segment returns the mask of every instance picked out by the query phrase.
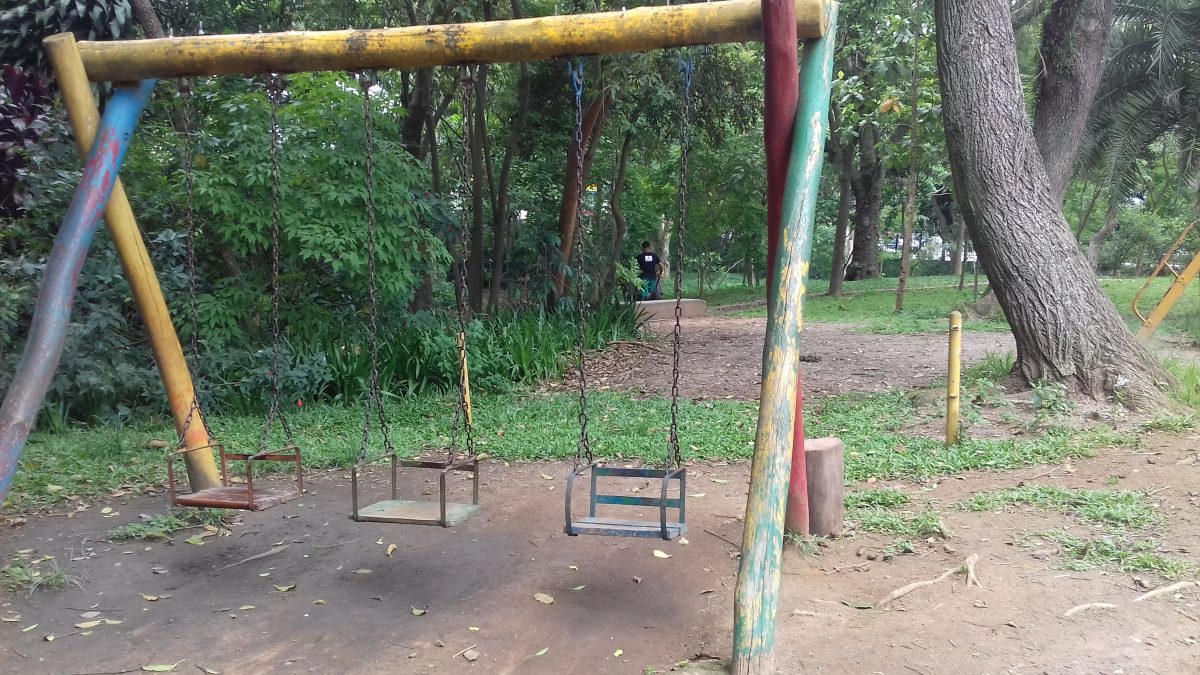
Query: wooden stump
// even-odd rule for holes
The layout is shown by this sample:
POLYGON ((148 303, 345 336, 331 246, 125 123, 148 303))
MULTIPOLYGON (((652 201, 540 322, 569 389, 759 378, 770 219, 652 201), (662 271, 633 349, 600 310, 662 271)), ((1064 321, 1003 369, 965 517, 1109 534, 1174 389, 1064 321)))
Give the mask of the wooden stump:
POLYGON ((809 533, 815 536, 834 536, 842 532, 844 516, 844 490, 845 482, 844 459, 844 444, 837 438, 827 438, 805 439, 805 449, 809 506, 809 533))

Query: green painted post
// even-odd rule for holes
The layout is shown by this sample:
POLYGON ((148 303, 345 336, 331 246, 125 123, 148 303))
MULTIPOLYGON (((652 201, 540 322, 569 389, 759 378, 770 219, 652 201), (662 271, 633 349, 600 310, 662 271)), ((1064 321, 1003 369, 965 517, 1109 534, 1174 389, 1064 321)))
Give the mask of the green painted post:
POLYGON ((814 218, 824 154, 836 29, 837 2, 829 3, 829 27, 824 37, 806 41, 800 73, 800 99, 795 122, 795 134, 787 181, 777 270, 772 279, 774 301, 769 308, 759 415, 735 601, 734 648, 731 672, 735 675, 775 673, 773 649, 780 583, 784 525, 793 435, 800 421, 797 414, 800 343, 805 289, 808 276, 814 218))

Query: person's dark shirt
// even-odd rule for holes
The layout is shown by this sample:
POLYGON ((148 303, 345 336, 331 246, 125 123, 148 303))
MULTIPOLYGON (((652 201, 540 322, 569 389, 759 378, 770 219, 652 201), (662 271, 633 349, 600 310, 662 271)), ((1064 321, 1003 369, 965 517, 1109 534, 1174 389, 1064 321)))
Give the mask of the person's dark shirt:
POLYGON ((643 252, 638 255, 638 265, 640 269, 640 275, 642 279, 653 280, 657 278, 658 272, 659 257, 654 252, 643 252))

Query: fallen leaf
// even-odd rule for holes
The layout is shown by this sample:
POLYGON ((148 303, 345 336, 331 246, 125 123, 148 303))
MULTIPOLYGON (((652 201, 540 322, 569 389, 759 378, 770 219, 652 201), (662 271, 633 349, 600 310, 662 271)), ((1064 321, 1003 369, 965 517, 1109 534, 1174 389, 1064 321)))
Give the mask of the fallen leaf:
POLYGON ((45 488, 47 492, 54 493, 61 491, 63 488, 62 486, 51 484, 46 484, 45 488))
POLYGON ((218 528, 214 526, 208 524, 204 524, 202 528, 211 533, 215 533, 219 532, 218 528))
POLYGON ((80 613, 80 617, 86 620, 88 619, 92 619, 100 615, 100 612, 96 611, 90 611, 86 612, 80 613))
POLYGON ((382 537, 375 543, 378 545, 384 545, 384 540, 382 537))
POLYGON ((540 650, 533 655, 536 656, 540 656, 538 657, 545 655, 548 651, 548 647, 545 647, 540 650))
POLYGON ((411 606, 411 614, 415 616, 422 616, 428 613, 426 608, 416 608, 415 606, 411 606))
POLYGON ((274 585, 275 589, 280 592, 288 592, 292 590, 296 587, 296 584, 290 584, 286 585, 274 585))
POLYGON ((546 480, 552 480, 555 478, 554 477, 543 472, 544 473, 540 473, 541 478, 542 478, 546 480))
POLYGON ((84 629, 93 628, 103 623, 103 620, 94 620, 90 621, 87 621, 74 624, 76 628, 84 629))
POLYGON ((258 576, 261 577, 268 577, 270 576, 270 572, 265 572, 263 573, 259 573, 258 576))
POLYGON ((7 616, 0 617, 0 622, 18 622, 22 616, 19 614, 15 614, 7 616))
POLYGON ((205 544, 204 538, 200 535, 194 535, 187 538, 186 543, 199 546, 205 544))
POLYGON ((681 537, 679 540, 679 544, 682 545, 687 545, 689 544, 689 540, 681 537))
POLYGON ((39 624, 36 624, 36 623, 22 629, 22 632, 28 632, 33 630, 37 628, 39 624))
POLYGON ((207 675, 221 675, 220 671, 210 669, 203 666, 197 665, 198 670, 199 669, 207 675))
POLYGON ((614 657, 617 658, 621 657, 624 653, 622 649, 617 649, 613 654, 614 657))
POLYGON ((106 625, 118 625, 123 623, 123 620, 103 619, 103 623, 106 625))
POLYGON ((479 627, 471 626, 469 626, 468 629, 470 631, 479 631, 480 629, 479 627))
POLYGON ((713 477, 712 482, 719 484, 726 484, 730 482, 726 479, 720 479, 714 478, 713 477))
POLYGON ((239 611, 247 611, 252 610, 256 608, 256 606, 252 605, 244 605, 239 607, 239 611))
POLYGON ((584 585, 580 585, 575 587, 571 590, 578 591, 583 590, 586 586, 584 585))
POLYGON ((364 568, 360 568, 353 571, 354 574, 371 574, 372 570, 364 568))
POLYGON ((142 593, 144 594, 140 594, 143 600, 150 602, 159 601, 160 597, 156 595, 151 595, 142 593))
POLYGON ((706 493, 700 492, 702 493, 698 493, 688 494, 687 496, 691 498, 701 498, 705 497, 706 493))
POLYGON ((671 558, 673 556, 670 554, 668 554, 661 550, 655 549, 653 552, 654 557, 665 559, 671 558))
POLYGON ((579 571, 579 567, 576 565, 571 565, 567 568, 575 571, 579 571))
POLYGON ((161 664, 143 665, 141 669, 144 672, 174 672, 178 666, 186 660, 181 660, 172 664, 161 664))
POLYGON ((322 599, 315 599, 312 604, 315 605, 322 605, 326 604, 326 601, 322 599))
POLYGON ((386 554, 388 557, 392 557, 392 554, 397 550, 398 546, 394 543, 387 546, 386 554))
POLYGON ((105 507, 101 509, 100 513, 103 514, 109 514, 113 511, 112 507, 105 507))
POLYGON ((553 604, 554 598, 550 595, 538 592, 534 594, 534 598, 539 602, 543 604, 553 604))

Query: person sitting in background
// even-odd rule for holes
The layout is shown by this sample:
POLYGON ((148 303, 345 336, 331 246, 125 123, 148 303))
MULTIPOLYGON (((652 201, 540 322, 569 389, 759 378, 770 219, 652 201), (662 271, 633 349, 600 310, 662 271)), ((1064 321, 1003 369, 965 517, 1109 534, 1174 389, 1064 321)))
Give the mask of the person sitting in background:
POLYGON ((650 241, 642 241, 642 251, 638 256, 638 264, 641 282, 640 300, 645 300, 649 299, 654 300, 661 299, 661 294, 659 289, 660 259, 651 249, 650 241))

